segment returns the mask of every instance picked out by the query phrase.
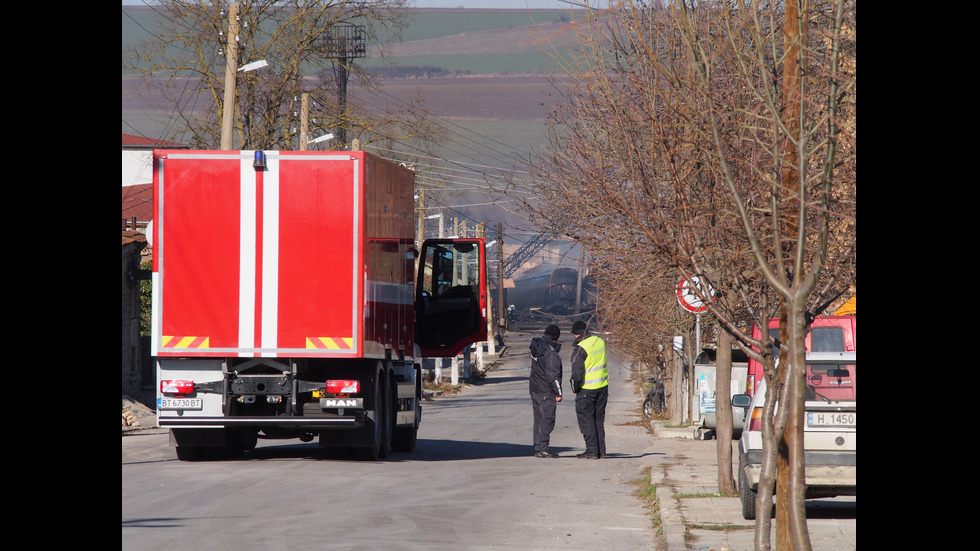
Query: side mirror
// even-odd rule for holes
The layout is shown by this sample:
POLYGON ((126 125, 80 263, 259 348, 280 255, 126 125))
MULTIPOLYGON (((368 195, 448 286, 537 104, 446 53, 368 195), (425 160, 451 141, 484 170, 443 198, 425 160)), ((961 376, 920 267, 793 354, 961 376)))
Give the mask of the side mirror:
POLYGON ((750 407, 752 402, 752 397, 747 394, 738 394, 732 396, 732 407, 746 408, 750 407))

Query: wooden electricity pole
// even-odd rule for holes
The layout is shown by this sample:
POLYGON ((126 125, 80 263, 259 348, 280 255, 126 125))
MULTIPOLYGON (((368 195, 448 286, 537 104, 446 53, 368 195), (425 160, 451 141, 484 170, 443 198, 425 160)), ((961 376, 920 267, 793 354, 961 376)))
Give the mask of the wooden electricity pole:
POLYGON ((300 124, 299 151, 308 151, 309 135, 309 93, 301 93, 300 124))
POLYGON ((229 6, 229 31, 226 40, 226 65, 224 99, 222 117, 222 126, 220 150, 232 150, 233 127, 235 112, 236 83, 239 23, 239 2, 231 2, 229 6))
POLYGON ((497 311, 497 319, 498 331, 503 332, 502 328, 506 326, 504 310, 504 271, 503 256, 502 223, 498 223, 497 232, 498 268, 498 288, 497 311))

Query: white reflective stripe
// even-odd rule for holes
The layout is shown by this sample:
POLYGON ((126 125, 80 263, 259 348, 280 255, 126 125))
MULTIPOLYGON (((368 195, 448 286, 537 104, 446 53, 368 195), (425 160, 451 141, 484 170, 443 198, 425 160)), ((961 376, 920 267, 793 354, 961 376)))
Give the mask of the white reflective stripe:
MULTIPOLYGON (((351 316, 351 326, 353 330, 352 336, 355 343, 359 342, 364 337, 360 333, 360 328, 364 325, 358 317, 359 312, 367 317, 368 311, 366 302, 368 297, 366 293, 367 271, 361 269, 363 260, 358 257, 362 248, 359 241, 362 237, 365 222, 361 214, 361 198, 363 190, 361 188, 361 170, 366 171, 366 166, 362 167, 357 157, 347 157, 353 162, 352 199, 352 219, 354 223, 353 239, 350 248, 352 260, 351 289, 356 291, 352 293, 351 316), (357 290, 360 284, 363 295, 364 302, 363 309, 359 308, 357 290)), ((345 157, 337 157, 341 160, 345 157)))
MULTIPOLYGON (((263 203, 262 224, 263 229, 262 262, 262 294, 261 347, 265 349, 275 349, 278 344, 278 321, 279 213, 279 155, 275 152, 267 152, 267 170, 263 172, 263 182, 262 199, 263 203)), ((266 353, 262 356, 275 356, 275 353, 266 353)))
POLYGON ((238 345, 242 349, 251 349, 255 347, 254 337, 255 317, 255 280, 256 276, 255 265, 256 195, 255 170, 252 165, 253 159, 243 154, 240 159, 240 261, 238 345))

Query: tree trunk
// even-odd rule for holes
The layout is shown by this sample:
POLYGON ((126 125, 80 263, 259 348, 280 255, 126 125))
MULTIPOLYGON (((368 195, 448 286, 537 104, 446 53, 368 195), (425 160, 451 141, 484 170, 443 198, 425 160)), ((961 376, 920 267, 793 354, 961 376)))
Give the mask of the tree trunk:
POLYGON ((733 475, 732 456, 732 438, 733 422, 731 402, 732 346, 732 336, 719 324, 717 330, 716 375, 715 387, 716 391, 715 406, 717 451, 718 457, 718 483, 719 493, 726 495, 735 495, 735 483, 733 475))
MULTIPOLYGON (((776 504, 775 509, 776 535, 774 548, 778 551, 792 551, 792 540, 789 533, 788 492, 790 472, 789 445, 790 435, 793 429, 793 423, 790 419, 778 443, 777 452, 775 495, 776 504)), ((788 335, 787 322, 787 312, 784 304, 780 311, 780 340, 785 341, 788 335)), ((787 368, 788 353, 784 350, 780 352, 778 368, 781 379, 782 370, 787 368)), ((784 393, 780 392, 775 398, 784 393)))
MULTIPOLYGON (((792 369, 791 375, 788 380, 789 387, 784 394, 789 400, 783 406, 789 408, 789 418, 780 449, 779 457, 782 467, 777 474, 777 551, 794 549, 798 551, 811 549, 806 521, 804 496, 805 486, 803 459, 803 382, 805 370, 803 341, 802 304, 793 295, 803 267, 793 260, 789 263, 796 269, 785 274, 790 287, 789 296, 785 294, 780 317, 781 334, 788 337, 789 349, 784 357, 781 353, 780 369, 792 369)), ((784 259, 797 259, 797 241, 802 236, 797 218, 802 204, 793 202, 801 188, 798 151, 800 139, 800 115, 802 111, 802 92, 801 88, 802 66, 800 59, 804 54, 800 46, 806 41, 801 22, 806 21, 805 3, 794 0, 786 2, 784 29, 785 50, 782 91, 784 106, 783 115, 787 133, 781 172, 783 187, 789 191, 789 208, 784 219, 784 259)))
POLYGON ((792 544, 791 548, 795 551, 810 551, 811 547, 805 513, 805 489, 804 439, 805 361, 805 326, 803 308, 796 304, 792 304, 788 315, 789 337, 789 354, 792 360, 787 367, 791 367, 793 371, 790 381, 791 387, 788 396, 790 400, 790 415, 787 427, 785 440, 789 447, 789 475, 787 487, 788 523, 792 544))

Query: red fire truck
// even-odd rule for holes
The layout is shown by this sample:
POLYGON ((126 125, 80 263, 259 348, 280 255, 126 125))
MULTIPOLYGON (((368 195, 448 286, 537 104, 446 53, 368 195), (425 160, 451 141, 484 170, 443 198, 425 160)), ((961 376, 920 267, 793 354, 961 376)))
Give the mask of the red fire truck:
POLYGON ((158 425, 171 430, 171 442, 181 459, 198 458, 208 447, 236 453, 254 448, 258 438, 297 438, 327 447, 346 447, 368 461, 414 448, 421 416, 421 358, 452 357, 469 344, 487 339, 485 245, 484 239, 431 240, 415 248, 414 172, 364 152, 156 150, 153 155, 152 351, 157 375, 158 425))

